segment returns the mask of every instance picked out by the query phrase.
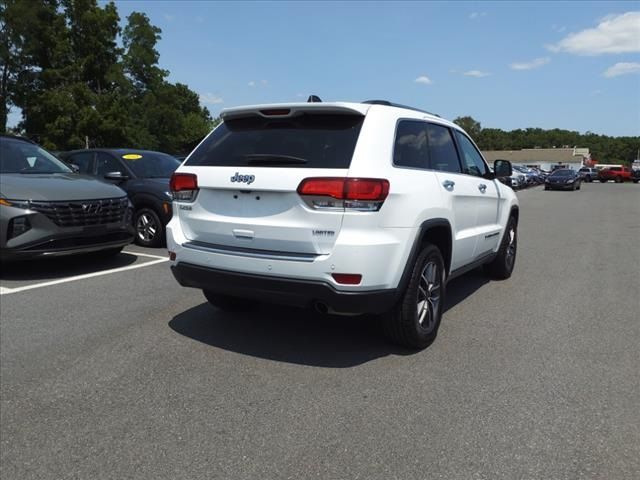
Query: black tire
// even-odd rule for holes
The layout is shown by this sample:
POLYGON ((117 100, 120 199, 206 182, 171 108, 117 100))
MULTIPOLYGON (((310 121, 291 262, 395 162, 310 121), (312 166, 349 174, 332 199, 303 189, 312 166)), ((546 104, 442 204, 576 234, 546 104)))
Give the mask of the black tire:
POLYGON ((602 183, 604 183, 608 180, 602 179, 600 179, 601 184, 602 183))
POLYGON ((252 310, 257 306, 258 302, 254 300, 246 299, 242 298, 216 294, 203 289, 203 293, 208 302, 213 306, 221 310, 229 312, 235 312, 248 311, 252 310))
POLYGON ((165 236, 165 228, 157 213, 153 209, 144 207, 135 212, 134 220, 135 236, 135 241, 138 245, 146 247, 158 247, 163 244, 165 236))
POLYGON ((637 179, 633 179, 633 183, 637 183, 640 181, 637 179))
POLYGON ((577 190, 581 190, 581 183, 578 183, 576 190, 577 188, 577 190))
POLYGON ((550 188, 546 185, 545 184, 544 190, 550 190, 550 188))
POLYGON ((409 282, 397 304, 388 312, 382 316, 383 327, 386 335, 393 343, 412 349, 423 349, 430 345, 436 338, 442 315, 445 296, 445 281, 446 277, 443 257, 439 249, 431 244, 426 244, 415 261, 409 282))
POLYGON ((517 254, 517 224, 515 217, 511 216, 509 220, 497 255, 493 261, 485 265, 484 269, 487 274, 493 278, 498 279, 506 279, 511 276, 514 268, 517 254))
POLYGON ((623 179, 619 176, 618 175, 615 179, 615 182, 618 183, 622 183, 623 181, 623 179))

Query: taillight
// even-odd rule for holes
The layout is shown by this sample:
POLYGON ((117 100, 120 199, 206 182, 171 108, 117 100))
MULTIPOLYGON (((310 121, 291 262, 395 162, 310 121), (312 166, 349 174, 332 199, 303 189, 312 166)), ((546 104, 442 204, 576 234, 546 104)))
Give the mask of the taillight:
POLYGON ((174 200, 181 201, 194 201, 198 191, 197 176, 195 174, 185 173, 173 173, 173 174, 170 180, 170 189, 174 200))
POLYGON ((389 181, 385 179, 357 178, 329 177, 314 177, 305 179, 299 185, 297 191, 303 198, 308 205, 315 209, 351 210, 360 211, 379 211, 389 192, 389 181))

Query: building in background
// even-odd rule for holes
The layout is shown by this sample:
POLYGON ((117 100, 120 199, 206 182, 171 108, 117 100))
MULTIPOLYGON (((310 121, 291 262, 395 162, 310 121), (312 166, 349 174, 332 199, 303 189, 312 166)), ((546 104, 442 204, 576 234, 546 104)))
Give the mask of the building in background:
POLYGON ((590 154, 588 148, 575 148, 539 148, 516 150, 488 150, 482 152, 484 157, 489 163, 493 163, 497 159, 507 160, 516 165, 535 167, 548 171, 558 168, 570 168, 574 170, 578 170, 590 161, 590 154))

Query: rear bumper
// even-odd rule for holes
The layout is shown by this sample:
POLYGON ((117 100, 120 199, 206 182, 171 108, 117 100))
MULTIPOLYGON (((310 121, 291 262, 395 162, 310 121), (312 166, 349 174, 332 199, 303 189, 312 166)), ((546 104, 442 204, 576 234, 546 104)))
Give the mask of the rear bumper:
POLYGON ((392 308, 398 297, 397 289, 358 291, 338 291, 331 285, 323 282, 293 279, 227 271, 180 262, 171 267, 173 274, 181 286, 203 289, 213 293, 300 307, 312 307, 320 303, 335 312, 361 314, 365 313, 376 314, 385 312, 392 308))

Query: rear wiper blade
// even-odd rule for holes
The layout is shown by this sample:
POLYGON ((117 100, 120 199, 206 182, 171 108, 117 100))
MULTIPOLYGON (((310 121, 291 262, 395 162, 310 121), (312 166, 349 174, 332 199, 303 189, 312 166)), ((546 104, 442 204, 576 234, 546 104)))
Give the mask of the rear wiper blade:
POLYGON ((247 159, 249 165, 275 165, 279 164, 283 165, 288 164, 306 164, 308 160, 298 157, 285 155, 267 154, 248 154, 243 157, 247 159))

